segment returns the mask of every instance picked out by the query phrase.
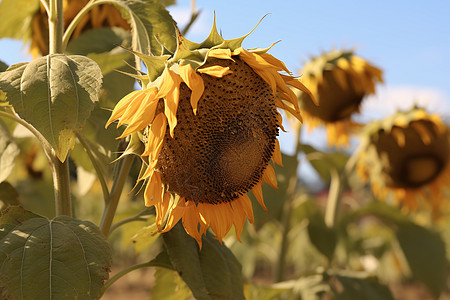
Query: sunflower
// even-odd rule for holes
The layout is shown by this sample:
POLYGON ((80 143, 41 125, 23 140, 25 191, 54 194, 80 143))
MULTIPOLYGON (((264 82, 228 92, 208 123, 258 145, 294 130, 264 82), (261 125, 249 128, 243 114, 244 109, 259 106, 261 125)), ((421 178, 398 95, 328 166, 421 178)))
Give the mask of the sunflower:
POLYGON ((247 194, 251 190, 259 203, 265 208, 261 187, 264 181, 276 189, 277 183, 273 164, 282 165, 280 149, 277 136, 282 124, 282 118, 277 108, 286 110, 301 121, 297 99, 290 86, 308 93, 308 89, 288 71, 284 63, 267 53, 270 48, 246 50, 240 45, 248 34, 240 38, 225 41, 218 33, 214 22, 211 32, 206 40, 199 44, 187 40, 177 32, 178 46, 174 54, 156 57, 135 53, 146 63, 148 75, 133 75, 142 82, 143 89, 131 93, 117 103, 106 126, 118 119, 117 126, 128 125, 120 138, 131 135, 129 146, 124 155, 132 153, 139 154, 144 162, 139 179, 146 182, 144 197, 146 206, 156 206, 156 223, 160 232, 169 231, 180 220, 188 234, 195 238, 201 247, 201 237, 210 227, 220 242, 234 224, 238 240, 247 217, 251 224, 254 220, 251 201, 247 194))
MULTIPOLYGON (((83 32, 90 29, 104 27, 120 27, 126 30, 130 30, 130 26, 126 20, 122 18, 120 11, 110 4, 102 4, 92 8, 82 19, 71 36, 72 39, 78 37, 83 32)), ((49 28, 48 23, 48 18, 44 7, 41 3, 40 9, 34 14, 32 21, 32 35, 30 49, 31 54, 35 57, 39 55, 47 55, 49 50, 48 47, 49 41, 48 32, 49 28)), ((78 13, 90 0, 63 0, 64 18, 64 28, 67 28, 78 13)))
POLYGON ((407 211, 415 211, 423 202, 430 208, 434 217, 438 217, 441 209, 444 189, 450 187, 450 142, 448 128, 438 115, 431 115, 419 108, 414 108, 407 112, 399 112, 382 121, 369 124, 363 130, 362 150, 357 163, 357 172, 362 179, 370 182, 374 195, 380 199, 387 199, 392 196, 395 202, 407 211))
POLYGON ((359 112, 360 105, 365 95, 375 93, 375 82, 382 82, 382 71, 356 55, 351 51, 341 51, 333 50, 320 56, 312 58, 310 62, 306 63, 301 72, 303 82, 311 91, 319 105, 314 105, 307 93, 296 92, 302 109, 305 123, 310 130, 321 125, 326 126, 329 147, 334 145, 339 146, 349 145, 349 132, 351 132, 360 126, 351 120, 352 114, 359 112))

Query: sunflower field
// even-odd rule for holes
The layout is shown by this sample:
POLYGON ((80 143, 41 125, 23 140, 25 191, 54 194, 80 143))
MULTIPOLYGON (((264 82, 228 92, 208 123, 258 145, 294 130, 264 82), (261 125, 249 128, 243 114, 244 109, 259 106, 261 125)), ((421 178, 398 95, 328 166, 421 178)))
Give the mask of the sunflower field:
POLYGON ((176 5, 174 0, 0 0, 0 38, 22 40, 33 61, 8 65, 0 60, 0 299, 226 299, 379 300, 450 299, 448 283, 450 254, 450 134, 444 117, 417 105, 378 120, 365 123, 357 120, 362 104, 384 81, 383 66, 359 56, 354 49, 330 49, 310 58, 299 70, 288 70, 282 58, 271 55, 274 40, 260 48, 243 48, 243 43, 264 19, 245 35, 225 40, 216 25, 216 16, 202 42, 186 39, 200 13, 193 0, 190 21, 184 26, 178 26, 166 7, 176 5), (318 176, 324 188, 317 192, 298 172, 304 163, 318 176), (305 142, 304 133, 324 129, 326 151, 305 142), (295 151, 290 154, 283 152, 282 132, 288 132, 295 151))

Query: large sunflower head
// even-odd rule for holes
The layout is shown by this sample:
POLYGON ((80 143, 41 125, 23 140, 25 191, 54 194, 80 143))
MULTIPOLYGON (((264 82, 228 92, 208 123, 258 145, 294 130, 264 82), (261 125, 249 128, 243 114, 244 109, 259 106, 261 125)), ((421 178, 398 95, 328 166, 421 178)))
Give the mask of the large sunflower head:
POLYGON ((368 63, 367 61, 357 56, 351 51, 343 51, 333 50, 320 56, 312 58, 304 67, 301 71, 303 83, 308 87, 318 103, 318 105, 314 104, 307 93, 298 93, 299 100, 305 120, 305 124, 311 129, 320 125, 325 125, 327 130, 328 144, 340 146, 348 144, 349 138, 349 133, 358 125, 351 121, 352 114, 359 112, 360 105, 364 97, 375 92, 375 84, 382 81, 382 71, 368 63))
MULTIPOLYGON (((129 30, 130 26, 126 20, 122 18, 120 11, 110 4, 102 4, 95 7, 85 15, 76 28, 71 37, 72 39, 78 37, 81 33, 90 29, 104 27, 120 27, 129 30)), ((49 50, 48 47, 49 40, 48 33, 49 28, 48 23, 48 17, 42 3, 40 7, 34 15, 32 21, 32 33, 30 49, 31 54, 35 57, 39 55, 47 55, 49 50)), ((67 28, 78 13, 90 0, 63 0, 64 18, 64 28, 67 28)))
POLYGON ((369 179, 374 195, 380 199, 386 199, 392 197, 395 202, 406 210, 416 210, 421 203, 426 203, 431 209, 434 216, 438 215, 441 207, 442 193, 446 188, 450 187, 450 143, 448 128, 437 115, 429 115, 423 109, 415 108, 407 112, 399 112, 382 121, 369 124, 363 131, 362 149, 357 165, 357 173, 368 182, 369 179))
POLYGON ((136 76, 142 83, 143 90, 135 91, 123 98, 115 107, 107 125, 118 119, 118 125, 127 124, 121 137, 131 135, 130 147, 125 153, 138 152, 144 162, 140 177, 146 184, 144 196, 146 206, 156 206, 158 229, 163 232, 169 230, 181 219, 185 230, 201 244, 201 237, 209 226, 220 241, 234 225, 238 239, 247 218, 253 223, 252 203, 246 193, 251 190, 260 204, 265 208, 261 190, 263 181, 276 188, 277 183, 274 170, 274 164, 282 165, 277 135, 283 120, 277 108, 284 109, 301 121, 301 117, 296 96, 289 86, 308 92, 307 88, 289 72, 284 63, 267 53, 268 49, 246 50, 240 46, 246 36, 231 40, 224 40, 218 33, 214 24, 210 34, 202 44, 190 42, 178 33, 178 48, 174 54, 157 57, 135 53, 144 61, 148 69, 148 74, 136 76), (136 143, 143 145, 139 151, 136 143))

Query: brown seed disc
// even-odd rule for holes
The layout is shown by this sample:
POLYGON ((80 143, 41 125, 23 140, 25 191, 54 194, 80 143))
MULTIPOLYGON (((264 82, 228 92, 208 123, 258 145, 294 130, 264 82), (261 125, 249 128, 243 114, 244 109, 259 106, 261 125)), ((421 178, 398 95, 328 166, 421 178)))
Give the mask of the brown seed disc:
POLYGON ((449 140, 447 133, 439 134, 435 126, 431 121, 423 120, 412 121, 407 128, 394 126, 390 132, 380 131, 373 140, 381 159, 382 164, 388 186, 403 188, 418 188, 433 181, 441 172, 449 161, 449 155, 450 151, 449 140), (421 126, 425 127, 430 136, 430 143, 426 144, 422 141, 421 137, 418 132, 414 129, 414 123, 420 124, 421 126), (391 132, 396 131, 401 132, 405 139, 405 145, 400 147, 391 132))
POLYGON ((174 131, 174 138, 171 137, 167 128, 164 142, 158 160, 157 168, 160 172, 162 181, 170 191, 198 203, 219 203, 228 202, 244 194, 260 181, 275 149, 275 141, 278 134, 277 115, 274 96, 271 87, 238 57, 233 57, 234 61, 217 59, 209 59, 205 66, 217 65, 230 67, 232 73, 220 78, 202 74, 205 90, 198 104, 197 115, 194 115, 190 102, 191 91, 183 82, 180 87, 180 98, 177 113, 178 123, 174 131))
POLYGON ((319 106, 316 106, 306 94, 304 92, 300 98, 303 109, 311 115, 316 117, 326 122, 334 122, 345 119, 348 119, 353 113, 358 111, 364 95, 357 93, 351 80, 350 76, 346 75, 346 80, 349 88, 344 89, 334 78, 332 71, 327 70, 323 72, 323 82, 318 87, 318 98, 319 106))

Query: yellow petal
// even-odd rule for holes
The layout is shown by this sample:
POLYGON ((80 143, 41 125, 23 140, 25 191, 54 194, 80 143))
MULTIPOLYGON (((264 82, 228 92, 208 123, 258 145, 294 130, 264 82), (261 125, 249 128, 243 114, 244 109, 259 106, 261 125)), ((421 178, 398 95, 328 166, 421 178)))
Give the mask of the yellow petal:
POLYGON ((263 174, 263 180, 267 183, 272 187, 278 190, 277 183, 275 172, 272 166, 269 164, 263 174))
POLYGON ((149 160, 153 161, 153 160, 157 159, 163 143, 167 124, 166 116, 162 113, 159 113, 155 118, 148 132, 146 147, 147 147, 143 154, 140 156, 150 156, 149 160))
POLYGON ((196 114, 197 110, 197 105, 204 91, 204 84, 203 80, 200 75, 197 74, 190 65, 180 65, 179 67, 180 75, 182 79, 191 90, 191 96, 190 100, 191 104, 194 114, 196 114))
POLYGON ((262 183, 258 183, 258 184, 254 186, 251 190, 258 202, 263 208, 266 212, 268 211, 267 207, 266 207, 263 199, 262 188, 262 183))
POLYGON ((230 49, 212 49, 208 51, 207 57, 212 57, 222 59, 228 59, 233 60, 232 57, 232 53, 230 49))
POLYGON ((275 146, 274 155, 273 153, 272 159, 277 165, 282 166, 283 166, 282 161, 282 157, 280 149, 280 147, 278 139, 276 139, 275 142, 275 146))
POLYGON ((199 68, 198 67, 197 72, 220 78, 228 74, 232 73, 232 72, 229 67, 215 66, 211 66, 209 67, 199 68))
POLYGON ((157 204, 155 203, 160 203, 162 200, 162 188, 161 179, 158 172, 153 172, 151 177, 148 182, 146 187, 144 193, 145 206, 152 206, 157 204))
POLYGON ((139 107, 135 112, 134 110, 134 115, 128 122, 129 125, 127 127, 119 138, 122 138, 130 134, 141 130, 150 125, 154 118, 157 106, 159 100, 155 97, 157 89, 152 92, 146 93, 145 98, 141 100, 139 107))
POLYGON ((126 110, 129 105, 133 102, 134 97, 138 96, 136 95, 142 93, 142 91, 133 91, 120 100, 116 105, 110 117, 105 126, 106 129, 114 120, 115 120, 120 118, 126 110))
POLYGON ((178 106, 180 91, 179 85, 178 84, 171 92, 166 95, 165 100, 164 112, 166 116, 169 125, 171 138, 172 137, 173 139, 173 133, 175 126, 176 128, 177 122, 176 113, 178 106))

